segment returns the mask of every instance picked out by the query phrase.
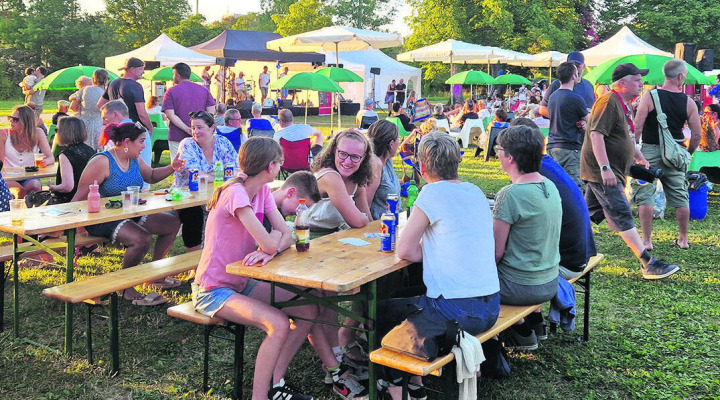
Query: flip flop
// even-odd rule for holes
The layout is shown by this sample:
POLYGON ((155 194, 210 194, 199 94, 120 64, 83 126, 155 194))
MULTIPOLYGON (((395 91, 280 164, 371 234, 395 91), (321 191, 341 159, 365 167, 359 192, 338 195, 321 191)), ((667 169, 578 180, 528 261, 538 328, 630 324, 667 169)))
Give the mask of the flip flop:
POLYGON ((150 292, 152 293, 147 294, 143 299, 132 300, 132 304, 136 306, 154 306, 163 304, 169 301, 160 294, 155 292, 150 292))
POLYGON ((677 238, 675 238, 672 243, 672 245, 682 250, 688 250, 690 249, 690 245, 688 242, 688 247, 681 247, 677 238))
POLYGON ((155 287, 159 289, 170 289, 179 287, 182 283, 180 281, 167 277, 160 280, 162 281, 157 282, 153 282, 148 285, 150 285, 155 287))

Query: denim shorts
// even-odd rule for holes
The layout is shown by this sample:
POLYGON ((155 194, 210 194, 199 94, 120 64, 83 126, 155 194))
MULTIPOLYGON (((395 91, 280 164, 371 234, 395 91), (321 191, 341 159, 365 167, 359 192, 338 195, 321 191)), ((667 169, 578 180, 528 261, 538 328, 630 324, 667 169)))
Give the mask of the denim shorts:
POLYGON ((117 236, 117 234, 122 226, 126 223, 130 221, 134 222, 141 226, 143 225, 147 218, 147 216, 140 217, 135 218, 116 221, 87 226, 86 229, 90 235, 95 236, 107 238, 111 241, 111 244, 115 244, 117 236))
POLYGON ((192 292, 192 301, 196 311, 204 315, 212 318, 224 305, 232 295, 237 294, 249 296, 257 285, 258 281, 252 278, 248 280, 246 285, 242 292, 237 292, 232 289, 225 287, 217 287, 212 289, 206 290, 202 288, 194 282, 191 284, 192 292))

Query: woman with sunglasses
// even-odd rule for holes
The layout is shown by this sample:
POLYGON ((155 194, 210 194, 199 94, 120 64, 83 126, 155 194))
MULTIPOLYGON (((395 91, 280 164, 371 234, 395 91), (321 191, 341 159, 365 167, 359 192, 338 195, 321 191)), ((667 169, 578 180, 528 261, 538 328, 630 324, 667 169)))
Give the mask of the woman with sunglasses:
MULTIPOLYGON (((213 115, 203 111, 189 113, 192 137, 183 139, 179 142, 177 157, 185 163, 185 168, 174 173, 174 187, 188 186, 188 173, 190 169, 195 169, 202 174, 213 174, 215 162, 220 162, 224 167, 228 166, 237 167, 237 160, 238 154, 229 140, 222 136, 215 134, 215 122, 213 115)), ((185 247, 190 251, 199 249, 202 243, 204 222, 204 213, 202 207, 194 207, 177 211, 182 225, 182 236, 185 247)))
MULTIPOLYGON (((114 146, 106 151, 97 154, 89 161, 80 178, 75 196, 72 201, 86 200, 89 192, 89 186, 95 182, 99 183, 99 192, 102 197, 118 196, 130 186, 142 186, 144 182, 157 183, 184 167, 184 161, 176 156, 167 167, 151 168, 139 157, 146 144, 147 132, 141 124, 126 123, 121 125, 111 124, 104 129, 103 137, 112 140, 114 146)), ((126 248, 122 268, 128 268, 139 264, 152 245, 152 236, 157 235, 153 253, 153 260, 164 258, 172 245, 180 227, 180 221, 176 215, 167 213, 158 213, 135 218, 99 224, 85 227, 91 235, 108 238, 113 243, 119 243, 126 248)), ((124 298, 139 306, 150 306, 164 303, 168 301, 156 292, 144 296, 131 287, 123 292, 124 298)), ((159 288, 171 288, 179 286, 180 282, 167 278, 149 284, 159 288)))
MULTIPOLYGON (((37 127, 35 114, 29 106, 15 106, 10 117, 10 129, 0 130, 0 159, 4 163, 4 167, 29 167, 35 165, 35 154, 40 152, 43 156, 42 166, 52 165, 55 161, 45 134, 41 129, 37 127)), ((24 181, 8 182, 8 187, 17 192, 16 197, 21 199, 29 192, 41 191, 41 184, 39 179, 29 179, 24 181)))

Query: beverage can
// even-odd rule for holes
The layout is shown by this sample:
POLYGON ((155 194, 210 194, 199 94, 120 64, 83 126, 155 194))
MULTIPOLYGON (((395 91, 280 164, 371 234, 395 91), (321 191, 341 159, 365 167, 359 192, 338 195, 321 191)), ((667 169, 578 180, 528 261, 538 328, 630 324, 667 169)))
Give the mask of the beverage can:
POLYGON ((226 181, 233 178, 234 176, 234 168, 231 164, 227 164, 224 168, 224 181, 226 181))
POLYGON ((387 200, 387 204, 390 212, 394 214, 396 223, 396 225, 399 220, 399 202, 400 198, 399 194, 388 194, 386 198, 387 200))
POLYGON ((396 222, 395 215, 390 212, 385 212, 381 217, 381 228, 380 232, 381 236, 381 244, 380 251, 385 252, 395 252, 396 236, 396 222))
POLYGON ((193 192, 199 190, 199 170, 197 169, 191 169, 188 172, 189 176, 188 185, 189 187, 189 191, 193 192))

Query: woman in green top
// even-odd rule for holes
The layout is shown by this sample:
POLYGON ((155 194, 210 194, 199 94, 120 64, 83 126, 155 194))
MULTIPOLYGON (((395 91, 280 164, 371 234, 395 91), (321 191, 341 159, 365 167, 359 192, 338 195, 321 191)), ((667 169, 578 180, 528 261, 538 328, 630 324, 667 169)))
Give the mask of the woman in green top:
MULTIPOLYGON (((555 296, 558 286, 559 246, 562 212, 560 196, 554 184, 538 173, 542 157, 544 142, 542 134, 526 126, 516 126, 503 130, 499 136, 495 148, 503 168, 513 183, 500 190, 496 197, 493 213, 493 226, 495 242, 495 255, 500 283, 501 304, 528 305, 541 304, 550 300, 555 296)), ((515 349, 530 350, 537 348, 537 333, 533 330, 536 326, 541 336, 545 336, 542 317, 539 312, 528 317, 527 322, 507 330, 514 336, 506 339, 515 349)))

